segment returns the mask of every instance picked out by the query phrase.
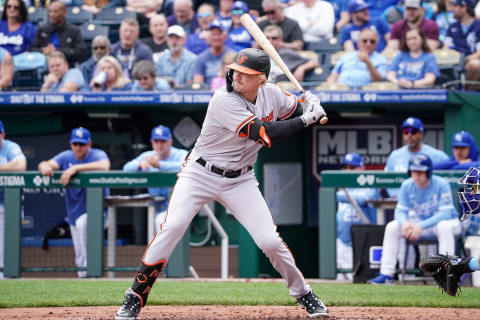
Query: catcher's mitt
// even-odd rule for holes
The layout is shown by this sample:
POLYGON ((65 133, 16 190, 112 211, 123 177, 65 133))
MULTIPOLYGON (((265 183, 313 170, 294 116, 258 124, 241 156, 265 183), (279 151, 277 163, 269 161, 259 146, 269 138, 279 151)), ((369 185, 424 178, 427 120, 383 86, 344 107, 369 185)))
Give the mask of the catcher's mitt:
POLYGON ((423 271, 431 273, 434 279, 442 290, 443 291, 452 296, 456 296, 457 292, 460 287, 461 277, 464 273, 472 272, 468 267, 468 262, 471 258, 461 258, 453 256, 439 254, 437 255, 429 256, 421 260, 419 267, 423 271))

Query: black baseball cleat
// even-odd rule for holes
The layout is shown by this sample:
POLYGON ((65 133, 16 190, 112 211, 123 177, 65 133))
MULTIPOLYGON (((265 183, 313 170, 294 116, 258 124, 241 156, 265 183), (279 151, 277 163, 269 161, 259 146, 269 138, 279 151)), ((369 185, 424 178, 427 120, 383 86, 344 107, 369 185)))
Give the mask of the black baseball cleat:
POLYGON ((130 293, 126 292, 125 295, 125 300, 122 305, 116 313, 115 318, 117 320, 135 320, 139 313, 140 313, 141 307, 141 301, 139 297, 133 293, 130 293))
POLYGON ((319 317, 329 317, 329 313, 327 309, 320 299, 312 292, 314 291, 310 291, 310 292, 306 294, 300 298, 297 298, 297 304, 301 306, 303 308, 308 312, 308 316, 312 318, 319 317))

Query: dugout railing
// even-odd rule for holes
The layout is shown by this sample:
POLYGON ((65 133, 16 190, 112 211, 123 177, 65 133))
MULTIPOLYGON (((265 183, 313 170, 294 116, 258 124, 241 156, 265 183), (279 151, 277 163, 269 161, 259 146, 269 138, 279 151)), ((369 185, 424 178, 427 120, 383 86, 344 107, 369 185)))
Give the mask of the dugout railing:
MULTIPOLYGON (((337 209, 336 192, 337 188, 396 188, 400 187, 401 183, 408 178, 407 173, 388 172, 375 170, 358 171, 324 170, 321 175, 321 181, 322 185, 319 191, 319 213, 318 233, 319 255, 319 278, 330 279, 335 279, 337 274, 336 261, 336 213, 337 209)), ((453 199, 457 202, 456 191, 459 189, 458 180, 464 175, 465 171, 452 171, 440 170, 433 173, 447 179, 452 187, 453 199)))
MULTIPOLYGON (((120 171, 95 171, 97 172, 80 173, 76 175, 66 187, 71 188, 87 188, 87 210, 88 214, 87 225, 87 265, 86 269, 88 277, 101 277, 104 271, 126 271, 125 268, 105 267, 103 259, 104 244, 104 196, 103 189, 161 187, 173 187, 176 180, 176 173, 151 173, 147 172, 131 173, 120 171)), ((5 256, 3 272, 5 277, 19 277, 22 272, 36 272, 47 271, 40 268, 21 268, 22 197, 22 188, 62 188, 60 181, 61 171, 56 171, 53 177, 44 177, 37 171, 28 171, 26 172, 14 172, 10 173, 2 172, 0 176, 0 187, 4 187, 5 193, 4 203, 5 209, 5 235, 4 252, 5 256)), ((184 245, 182 240, 176 250, 181 258, 177 259, 172 256, 170 268, 174 270, 188 269, 189 264, 184 263, 185 258, 184 247, 189 247, 189 241, 184 245)), ((79 271, 81 268, 52 268, 48 271, 79 271)))

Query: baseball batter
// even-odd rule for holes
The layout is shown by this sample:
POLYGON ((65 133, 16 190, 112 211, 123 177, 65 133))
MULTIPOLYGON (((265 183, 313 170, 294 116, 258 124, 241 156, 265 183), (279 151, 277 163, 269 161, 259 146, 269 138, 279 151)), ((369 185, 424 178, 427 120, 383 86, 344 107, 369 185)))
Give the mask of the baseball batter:
POLYGON ((328 316, 327 308, 315 295, 298 268, 290 251, 277 232, 270 212, 259 190, 253 167, 259 150, 264 146, 269 147, 280 139, 287 137, 316 122, 322 117, 326 115, 317 97, 309 92, 304 93, 305 113, 296 96, 284 92, 275 85, 266 83, 270 69, 270 59, 262 50, 250 48, 240 51, 226 74, 226 87, 216 91, 210 102, 200 135, 190 155, 186 158, 173 191, 167 211, 167 216, 159 231, 146 250, 132 286, 125 293, 125 301, 116 314, 116 319, 135 319, 145 304, 152 286, 193 218, 206 202, 214 200, 225 206, 248 231, 257 245, 268 257, 275 268, 284 278, 292 296, 297 299, 297 303, 307 310, 310 317, 328 316))

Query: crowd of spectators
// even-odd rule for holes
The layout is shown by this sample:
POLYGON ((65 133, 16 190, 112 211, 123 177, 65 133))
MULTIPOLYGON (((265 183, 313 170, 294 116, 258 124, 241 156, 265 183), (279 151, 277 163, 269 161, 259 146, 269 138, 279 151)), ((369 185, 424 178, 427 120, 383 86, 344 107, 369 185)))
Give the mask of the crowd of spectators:
MULTIPOLYGON (((480 80, 480 23, 476 17, 476 12, 480 13, 480 6, 473 0, 396 0, 384 1, 362 0, 262 0, 261 5, 254 1, 213 0, 209 1, 181 0, 163 0, 132 1, 128 0, 82 1, 53 0, 49 1, 17 0, 5 0, 0 23, 0 56, 1 64, 0 89, 5 90, 23 90, 15 87, 16 66, 25 64, 34 52, 44 55, 47 62, 41 91, 57 91, 100 90, 91 79, 99 72, 98 64, 105 56, 111 71, 101 89, 105 91, 134 88, 141 91, 144 86, 134 83, 140 76, 132 74, 137 63, 149 60, 154 66, 154 71, 143 74, 156 77, 152 90, 168 90, 194 87, 208 89, 219 88, 211 81, 222 74, 222 60, 225 54, 257 45, 240 21, 241 14, 249 13, 265 33, 271 33, 269 38, 298 80, 311 88, 324 81, 338 82, 354 90, 375 81, 388 81, 402 88, 431 88, 438 84, 441 69, 436 62, 434 51, 442 48, 456 50, 463 58, 467 89, 476 90, 475 81, 480 80), (116 24, 109 24, 109 34, 98 35, 91 41, 85 41, 80 25, 68 22, 74 7, 78 11, 83 10, 95 15, 107 10, 129 11, 135 13, 116 24), (335 61, 331 58, 332 52, 324 53, 320 44, 326 41, 342 44, 338 49, 340 58, 335 61), (40 6, 49 11, 44 22, 30 23, 29 14, 40 6), (57 71, 50 60, 60 60, 62 53, 70 70, 57 71), (330 77, 316 77, 319 67, 330 77), (119 63, 121 75, 112 61, 112 57, 119 63), (373 31, 365 34, 364 29, 373 31)), ((273 64, 270 82, 276 82, 284 80, 273 64)), ((94 17, 83 23, 106 24, 94 17)))

